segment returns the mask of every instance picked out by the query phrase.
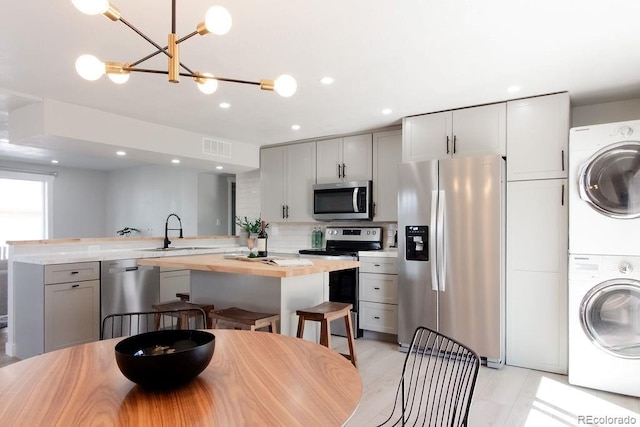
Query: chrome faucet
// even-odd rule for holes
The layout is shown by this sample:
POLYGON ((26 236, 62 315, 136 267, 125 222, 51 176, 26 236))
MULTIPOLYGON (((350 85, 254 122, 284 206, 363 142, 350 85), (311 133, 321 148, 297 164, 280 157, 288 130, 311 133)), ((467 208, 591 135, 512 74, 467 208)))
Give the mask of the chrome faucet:
POLYGON ((163 249, 167 249, 171 243, 171 242, 168 238, 168 231, 171 230, 178 230, 180 231, 179 238, 183 238, 183 232, 182 225, 180 217, 176 214, 174 213, 170 213, 172 214, 169 214, 166 220, 165 227, 165 233, 164 240, 163 249), (171 216, 175 216, 178 220, 180 225, 180 228, 168 228, 168 223, 171 216))

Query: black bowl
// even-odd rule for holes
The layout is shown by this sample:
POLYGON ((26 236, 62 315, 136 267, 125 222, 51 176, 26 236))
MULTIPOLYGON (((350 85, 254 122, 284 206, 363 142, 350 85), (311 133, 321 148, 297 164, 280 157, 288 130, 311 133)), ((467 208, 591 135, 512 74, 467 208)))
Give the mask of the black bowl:
POLYGON ((208 365, 213 355, 215 347, 215 336, 208 332, 193 330, 163 330, 131 336, 119 342, 115 347, 116 361, 121 372, 130 380, 146 388, 170 388, 186 383, 201 373, 208 365))

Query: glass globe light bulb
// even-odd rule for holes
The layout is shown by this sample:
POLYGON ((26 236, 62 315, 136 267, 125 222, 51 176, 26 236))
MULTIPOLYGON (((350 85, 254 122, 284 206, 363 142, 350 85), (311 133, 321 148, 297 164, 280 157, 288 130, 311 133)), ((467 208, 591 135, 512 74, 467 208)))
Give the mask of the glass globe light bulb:
POLYGON ((224 7, 220 6, 214 6, 209 8, 206 14, 205 19, 205 26, 209 32, 219 35, 223 35, 227 33, 230 29, 232 25, 232 18, 230 14, 224 7))
POLYGON ((297 84, 295 79, 291 76, 286 74, 278 77, 275 81, 274 89, 280 96, 285 97, 289 97, 296 93, 297 88, 297 84))
POLYGON ((105 72, 105 64, 95 57, 91 55, 86 54, 81 56, 75 61, 75 66, 77 73, 83 78, 90 81, 94 81, 100 78, 105 72))
POLYGON ((117 84, 122 84, 126 83, 129 79, 130 75, 130 73, 107 73, 108 78, 113 82, 117 84))
POLYGON ((73 5, 81 12, 90 15, 94 15, 106 12, 109 7, 109 0, 72 0, 73 5))
MULTIPOLYGON (((218 81, 214 79, 207 79, 203 78, 200 82, 197 82, 197 86, 199 90, 203 93, 208 95, 213 93, 217 90, 218 86, 218 81)), ((211 73, 201 73, 202 76, 210 77, 214 77, 211 73)))

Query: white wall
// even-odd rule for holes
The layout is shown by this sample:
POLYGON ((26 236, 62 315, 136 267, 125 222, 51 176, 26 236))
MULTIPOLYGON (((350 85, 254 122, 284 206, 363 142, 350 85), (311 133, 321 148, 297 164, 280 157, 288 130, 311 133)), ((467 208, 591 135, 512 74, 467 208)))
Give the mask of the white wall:
POLYGON ((640 120, 640 98, 613 102, 603 103, 581 106, 576 106, 572 108, 572 122, 571 126, 575 127, 632 120, 640 120))
MULTIPOLYGON (((147 165, 114 171, 108 174, 105 196, 106 202, 106 237, 117 236, 117 230, 127 227, 140 229, 143 236, 163 237, 167 216, 173 212, 181 218, 184 236, 227 235, 228 224, 226 176, 202 173, 195 170, 169 166, 147 165), (220 226, 216 225, 216 219, 220 219, 220 226)), ((179 228, 179 222, 173 217, 169 223, 169 228, 179 228)), ((178 235, 178 231, 169 231, 169 237, 178 235)))
POLYGON ((107 173, 102 171, 65 168, 60 168, 58 176, 53 180, 53 225, 51 238, 72 238, 101 237, 105 236, 106 212, 106 205, 105 194, 107 183, 107 173))
MULTIPOLYGON (((117 231, 125 227, 139 228, 144 236, 163 236, 166 219, 169 214, 174 213, 181 217, 184 236, 197 236, 198 218, 197 214, 198 198, 198 175, 196 171, 173 167, 149 165, 113 171, 109 173, 106 195, 107 208, 106 236, 117 236, 117 231)), ((179 224, 176 219, 172 217, 169 228, 178 228, 179 224)), ((169 232, 170 236, 177 235, 177 232, 169 232)))
POLYGON ((198 177, 198 234, 202 236, 213 235, 225 235, 229 233, 228 188, 228 183, 227 176, 204 173, 200 173, 198 177))

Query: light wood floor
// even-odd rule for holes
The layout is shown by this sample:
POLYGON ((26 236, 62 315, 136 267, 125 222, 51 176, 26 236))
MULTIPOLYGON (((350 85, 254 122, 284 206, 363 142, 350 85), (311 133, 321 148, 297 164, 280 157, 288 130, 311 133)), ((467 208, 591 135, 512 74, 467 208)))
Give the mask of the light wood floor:
MULTIPOLYGON (((613 416, 632 417, 631 424, 640 425, 640 399, 568 385, 567 376, 508 366, 499 370, 482 367, 479 374, 470 412, 469 426, 503 426, 507 427, 526 426, 530 427, 604 425, 612 424, 588 424, 584 419, 580 422, 578 416, 613 416)), ((391 409, 405 354, 398 351, 395 344, 361 338, 356 341, 356 349, 364 390, 362 401, 347 427, 372 426, 384 420, 391 409)), ((334 336, 332 345, 341 352, 346 350, 346 345, 334 336)))
MULTIPOLYGON (((632 417, 631 425, 640 425, 640 399, 568 385, 566 376, 508 366, 498 370, 482 367, 478 379, 470 413, 469 427, 497 426, 512 427, 522 426, 537 427, 598 425, 578 421, 578 416, 628 416, 632 417)), ((364 390, 361 403, 346 427, 372 426, 385 419, 390 410, 405 355, 397 350, 396 344, 361 338, 356 341, 356 349, 364 390)), ((4 355, 7 328, 0 330, 0 368, 20 360, 4 355)), ((340 337, 332 337, 332 344, 338 351, 346 352, 346 341, 340 337)))

